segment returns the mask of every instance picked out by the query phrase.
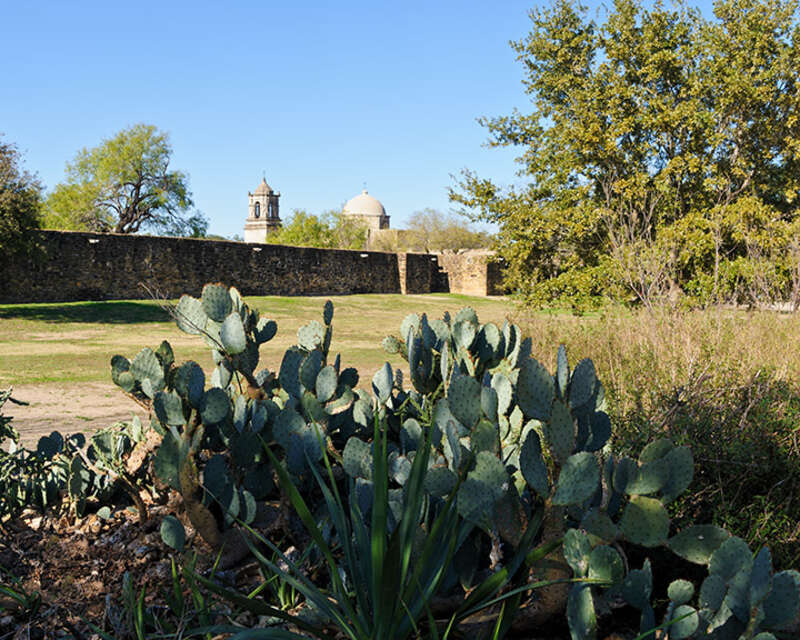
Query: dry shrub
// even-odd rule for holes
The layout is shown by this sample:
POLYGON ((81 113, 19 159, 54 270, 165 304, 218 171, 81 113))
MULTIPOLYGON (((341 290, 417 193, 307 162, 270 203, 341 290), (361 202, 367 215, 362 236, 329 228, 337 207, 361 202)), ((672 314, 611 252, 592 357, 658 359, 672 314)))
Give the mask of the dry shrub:
POLYGON ((691 520, 712 521, 727 527, 753 544, 769 544, 779 567, 797 566, 800 556, 800 316, 766 312, 751 312, 717 309, 682 313, 663 309, 633 312, 614 309, 596 315, 579 317, 562 314, 519 314, 517 320, 533 339, 533 353, 552 369, 555 364, 555 344, 565 343, 572 362, 591 356, 610 397, 615 451, 635 456, 649 440, 664 436, 691 446, 696 459, 695 479, 689 496, 674 507, 678 524, 691 520))

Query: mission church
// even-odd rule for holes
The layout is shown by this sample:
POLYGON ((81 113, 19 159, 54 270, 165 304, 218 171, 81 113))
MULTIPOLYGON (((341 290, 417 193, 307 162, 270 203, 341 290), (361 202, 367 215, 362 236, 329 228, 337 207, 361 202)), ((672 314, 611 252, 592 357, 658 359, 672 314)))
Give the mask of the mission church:
MULTIPOLYGON (((249 210, 244 229, 244 241, 248 243, 264 243, 267 235, 278 230, 281 226, 281 220, 279 214, 279 204, 280 192, 274 191, 267 183, 263 177, 262 181, 252 193, 248 192, 249 204, 249 210)), ((343 207, 342 214, 360 220, 368 229, 371 233, 390 228, 390 218, 381 202, 372 196, 364 189, 361 193, 348 200, 343 207)))

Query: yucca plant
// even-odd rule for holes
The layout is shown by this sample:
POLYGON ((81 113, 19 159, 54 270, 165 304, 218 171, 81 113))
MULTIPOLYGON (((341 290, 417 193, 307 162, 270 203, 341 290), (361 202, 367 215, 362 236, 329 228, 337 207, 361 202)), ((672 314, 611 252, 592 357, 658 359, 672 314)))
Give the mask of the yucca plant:
MULTIPOLYGON (((541 522, 531 522, 515 555, 502 570, 492 574, 472 591, 459 608, 443 621, 435 621, 431 606, 456 552, 475 526, 458 515, 455 491, 445 500, 432 504, 424 489, 431 448, 428 434, 413 459, 400 514, 391 515, 388 480, 388 440, 385 426, 376 415, 374 431, 373 477, 375 482, 371 513, 365 518, 353 485, 346 501, 339 492, 328 454, 324 453, 322 474, 313 464, 309 466, 323 495, 328 517, 335 533, 336 544, 331 543, 288 473, 269 449, 265 447, 288 499, 307 529, 316 548, 324 559, 330 578, 330 588, 320 587, 305 575, 300 566, 280 551, 276 545, 251 529, 250 533, 258 544, 252 544, 252 551, 264 569, 299 592, 325 622, 320 625, 272 606, 263 600, 244 596, 198 575, 207 588, 242 608, 293 625, 302 633, 321 638, 346 637, 355 640, 401 640, 411 637, 446 637, 463 620, 489 606, 500 605, 507 599, 517 599, 524 591, 553 583, 549 581, 518 586, 501 595, 527 559, 524 550, 529 550, 541 522), (268 547, 281 563, 267 557, 257 545, 268 547)), ((234 627, 214 627, 217 632, 237 632, 232 638, 297 639, 309 636, 277 627, 241 630, 234 627)), ((501 637, 509 627, 516 606, 501 607, 491 631, 491 637, 501 637)))

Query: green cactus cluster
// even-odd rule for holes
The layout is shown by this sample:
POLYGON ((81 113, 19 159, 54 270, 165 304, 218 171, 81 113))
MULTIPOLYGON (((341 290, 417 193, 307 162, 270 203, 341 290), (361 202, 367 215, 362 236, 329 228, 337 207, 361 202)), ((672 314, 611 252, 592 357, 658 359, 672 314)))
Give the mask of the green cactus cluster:
MULTIPOLYGON (((604 390, 591 360, 585 358, 571 368, 564 346, 557 350, 553 374, 531 355, 531 343, 514 324, 481 324, 472 308, 431 321, 425 314, 411 314, 402 321, 399 336, 385 337, 382 347, 408 361, 408 387, 402 372, 385 363, 360 389, 358 373, 330 355, 334 307, 326 302, 322 316, 297 330, 297 344, 285 351, 276 372, 259 365, 259 346, 275 336, 276 325, 248 307, 235 289, 211 283, 198 298, 183 295, 173 312, 180 329, 201 336, 212 349, 214 369, 209 377, 194 361, 178 365, 167 342, 154 350, 144 349, 131 360, 116 355, 111 363, 113 381, 153 409, 153 427, 163 436, 152 466, 159 480, 183 495, 187 516, 211 545, 223 545, 226 530, 254 523, 260 502, 291 490, 304 498, 321 519, 334 502, 321 500, 318 482, 327 472, 339 485, 322 490, 341 492, 359 531, 378 527, 373 507, 381 495, 380 525, 390 534, 399 528, 407 501, 423 497, 425 518, 452 512, 460 524, 452 564, 442 574, 437 596, 463 595, 495 571, 498 590, 522 587, 528 574, 538 578, 550 595, 516 601, 534 619, 564 614, 575 640, 596 638, 600 613, 622 599, 641 613, 642 631, 657 627, 652 574, 649 560, 639 569, 627 569, 626 547, 666 548, 687 559, 709 565, 709 576, 698 590, 686 581, 673 582, 663 623, 671 638, 730 637, 724 629, 737 629, 746 638, 781 626, 796 613, 797 575, 791 571, 774 574, 762 552, 754 558, 744 544, 731 543, 714 527, 673 534, 667 506, 689 487, 694 467, 690 450, 665 438, 649 444, 636 459, 616 456, 610 446, 611 430, 604 390), (412 497, 409 481, 422 447, 427 468, 412 497), (382 450, 376 451, 374 433, 381 433, 382 450), (557 582, 575 581, 562 589, 557 582)), ((166 543, 182 549, 186 540, 179 521, 171 518, 161 529, 166 543)), ((328 514, 331 522, 341 522, 342 514, 328 514)), ((335 539, 335 526, 324 535, 335 539)))
MULTIPOLYGON (((131 475, 126 473, 124 462, 138 443, 143 442, 145 432, 138 417, 127 423, 118 423, 95 433, 88 440, 83 434, 74 434, 64 437, 58 430, 39 438, 35 448, 29 449, 20 445, 19 435, 12 425, 10 418, 0 415, 0 518, 17 515, 26 508, 33 508, 43 511, 68 507, 75 516, 82 516, 90 509, 95 510, 121 503, 123 493, 138 493, 133 486, 145 483, 146 472, 131 475)), ((0 391, 0 408, 12 397, 10 390, 0 391)))
POLYGON ((172 311, 179 329, 201 336, 211 348, 215 368, 208 379, 200 365, 192 361, 176 364, 170 345, 165 342, 156 350, 144 349, 131 360, 119 355, 111 359, 112 380, 125 391, 153 407, 154 427, 163 434, 152 468, 162 483, 182 493, 190 520, 206 541, 219 545, 224 539, 224 533, 235 522, 251 523, 258 504, 274 491, 273 473, 261 442, 276 444, 292 477, 299 482, 309 481, 309 464, 319 464, 323 446, 343 446, 347 437, 369 426, 372 412, 368 393, 353 390, 358 383, 358 373, 353 368, 342 368, 339 355, 329 362, 334 307, 329 301, 323 308, 322 321, 314 320, 297 330, 297 344, 286 351, 276 372, 259 366, 259 347, 276 335, 277 325, 248 307, 236 289, 212 283, 204 287, 200 298, 184 295, 172 311))

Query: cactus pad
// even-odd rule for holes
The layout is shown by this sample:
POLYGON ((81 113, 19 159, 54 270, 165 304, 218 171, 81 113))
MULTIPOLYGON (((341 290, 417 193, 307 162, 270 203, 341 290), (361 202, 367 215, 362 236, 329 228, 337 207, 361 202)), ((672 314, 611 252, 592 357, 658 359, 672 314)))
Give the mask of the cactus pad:
POLYGON ((167 432, 160 445, 156 453, 153 464, 154 471, 156 475, 161 481, 175 489, 180 491, 179 476, 179 472, 183 458, 178 441, 172 436, 171 432, 167 432))
POLYGON ((698 603, 701 608, 717 611, 722 605, 727 589, 725 581, 719 575, 711 574, 706 577, 701 586, 698 603))
POLYGON ((607 443, 610 438, 612 433, 611 422, 607 414, 601 411, 596 411, 589 414, 590 434, 588 440, 583 444, 583 449, 587 451, 599 451, 607 443))
POLYGON ((338 383, 338 377, 336 371, 332 366, 328 365, 321 370, 317 376, 315 384, 316 395, 320 402, 326 402, 332 398, 336 391, 338 383))
POLYGON ((588 640, 596 637, 597 623, 591 591, 589 585, 581 584, 574 584, 568 592, 566 614, 572 638, 576 640, 588 640))
POLYGON ((261 318, 257 324, 254 333, 257 343, 260 345, 265 343, 272 339, 277 334, 277 323, 273 320, 265 318, 261 318))
POLYGON ((458 481, 457 475, 447 467, 441 466, 436 466, 429 469, 425 478, 425 489, 434 496, 441 497, 449 495, 455 487, 458 481))
POLYGON ((595 388, 596 378, 595 368, 593 362, 589 359, 582 359, 576 366, 572 374, 569 389, 569 404, 574 409, 580 408, 587 404, 592 397, 595 388))
POLYGON ((770 590, 773 571, 771 553, 767 547, 763 547, 755 557, 750 577, 749 592, 749 607, 751 609, 758 605, 766 597, 770 590))
POLYGON ((620 524, 622 532, 629 541, 647 547, 657 546, 665 541, 669 532, 669 517, 661 502, 655 499, 639 496, 634 496, 624 510, 620 524))
POLYGON ((593 508, 588 511, 580 522, 580 528, 608 542, 614 541, 617 537, 619 532, 617 527, 608 515, 603 511, 593 508))
POLYGON ((633 483, 638 472, 638 468, 635 461, 627 457, 623 457, 618 462, 613 472, 612 481, 614 490, 621 494, 627 492, 629 484, 633 483))
POLYGON ((422 428, 416 420, 412 418, 409 418, 404 421, 400 434, 400 441, 404 451, 407 452, 417 449, 422 438, 422 428))
POLYGON ((459 432, 454 420, 450 419, 445 423, 443 431, 446 437, 444 444, 444 453, 451 468, 455 471, 459 470, 462 462, 461 445, 459 438, 459 432))
POLYGON ((160 535, 163 542, 167 545, 180 553, 183 552, 185 544, 185 531, 183 526, 177 518, 171 515, 167 515, 162 521, 160 527, 160 535))
POLYGON ((692 636, 698 629, 700 620, 697 612, 693 607, 683 604, 675 608, 673 613, 672 620, 676 620, 669 627, 669 639, 683 640, 692 636))
POLYGON ((450 410, 457 420, 471 430, 481 417, 481 386, 473 377, 459 376, 453 379, 447 391, 448 402, 450 410))
POLYGON ((501 497, 509 482, 509 477, 503 464, 497 457, 487 452, 479 452, 476 457, 475 468, 469 472, 466 479, 459 489, 457 496, 457 508, 463 518, 485 528, 489 527, 493 517, 495 504, 501 497))
POLYGON ((554 384, 552 378, 543 365, 533 358, 525 358, 519 371, 517 386, 517 401, 521 409, 527 417, 545 421, 550 418, 554 394, 554 384))
POLYGON ((355 437, 351 437, 347 442, 343 451, 343 468, 348 475, 354 478, 361 478, 370 479, 372 475, 373 457, 371 445, 355 437))
POLYGON ((558 349, 557 355, 556 384, 559 398, 566 401, 567 395, 567 389, 570 374, 566 350, 565 346, 561 344, 558 349))
POLYGON ((164 388, 165 383, 162 366, 155 354, 150 348, 144 348, 136 355, 130 365, 130 372, 133 376, 142 386, 143 390, 145 389, 144 384, 145 379, 149 381, 153 395, 164 388))
POLYGON ((587 535, 582 531, 571 528, 566 531, 563 537, 563 550, 564 558, 572 570, 575 577, 586 577, 589 569, 589 562, 591 550, 591 544, 587 535))
POLYGON ((220 339, 225 350, 228 354, 233 355, 242 353, 247 348, 247 340, 242 321, 238 313, 232 311, 224 320, 220 328, 220 339))
POLYGON ((664 458, 659 458, 645 463, 640 466, 636 472, 632 480, 626 484, 625 493, 632 495, 645 495, 654 493, 660 490, 667 482, 669 478, 670 472, 667 460, 664 458))
POLYGON ((299 328, 297 332, 298 345, 305 350, 310 351, 322 346, 325 335, 325 328, 318 320, 313 320, 306 325, 299 328))
POLYGON ((331 325, 334 313, 334 305, 330 300, 326 300, 323 307, 323 320, 325 325, 331 325))
POLYGON ((387 361, 374 375, 372 381, 372 387, 375 394, 381 404, 385 403, 391 395, 393 384, 393 372, 390 364, 387 361))
POLYGON ((674 553, 691 562, 699 564, 705 564, 709 563, 713 553, 730 537, 729 533, 723 529, 714 525, 695 525, 684 530, 668 540, 668 546, 674 553))
POLYGON ((160 422, 165 425, 176 426, 180 426, 184 424, 183 404, 181 398, 176 393, 159 391, 155 395, 153 402, 153 407, 160 422))
POLYGON ((299 380, 303 388, 307 390, 311 390, 315 389, 316 379, 322 367, 323 358, 321 351, 314 349, 304 359, 301 364, 298 372, 299 380))
POLYGON ((499 453, 498 433, 494 424, 482 419, 477 424, 470 435, 470 448, 473 454, 477 454, 480 451, 488 451, 495 454, 499 453))
POLYGON ((196 362, 189 361, 184 363, 177 369, 173 383, 175 389, 182 397, 186 398, 191 406, 197 408, 201 405, 205 389, 205 375, 202 369, 196 362))
POLYGON ((232 312, 232 301, 227 288, 223 285, 219 284, 208 284, 203 287, 201 298, 202 302, 202 308, 208 317, 216 322, 221 323, 232 312))
POLYGON ((505 415, 510 407, 513 397, 513 388, 511 383, 505 374, 497 373, 492 376, 491 385, 497 394, 498 404, 498 415, 505 415))
POLYGON ((467 321, 456 321, 453 326, 452 331, 452 335, 456 348, 459 350, 463 349, 468 350, 474 342, 477 332, 475 324, 467 321))
POLYGON ((177 326, 184 332, 195 335, 200 335, 205 328, 209 318, 204 309, 201 300, 188 295, 182 295, 173 313, 177 326))
POLYGON ((650 607, 650 599, 652 592, 652 572, 649 560, 645 560, 642 570, 634 570, 630 571, 623 581, 621 592, 622 597, 631 605, 639 610, 644 611, 650 607))
POLYGON ((692 453, 688 446, 675 447, 665 457, 669 470, 668 482, 661 488, 662 495, 662 499, 665 503, 673 500, 681 494, 691 483, 693 475, 694 462, 692 453))
POLYGON ((668 597, 677 606, 688 603, 694 595, 694 585, 687 580, 679 579, 670 583, 668 590, 668 597))
POLYGON ((220 423, 228 416, 230 409, 230 401, 226 393, 221 388, 211 388, 205 393, 201 409, 201 417, 205 425, 212 425, 220 423))
POLYGON ((301 394, 300 392, 299 373, 300 366, 306 355, 297 348, 290 348, 284 354, 279 373, 279 380, 281 388, 294 397, 299 398, 301 394))
POLYGON ((557 400, 553 403, 551 419, 544 426, 544 434, 550 446, 551 452, 554 458, 558 464, 562 464, 573 451, 575 444, 575 428, 572 415, 566 405, 562 402, 557 400))
POLYGON ((599 485, 600 473, 598 462, 594 455, 588 452, 579 452, 569 457, 565 462, 561 470, 553 499, 553 505, 578 505, 583 503, 595 493, 599 485))
POLYGON ((589 557, 589 566, 588 577, 605 581, 612 584, 620 583, 623 579, 624 575, 624 568, 622 560, 618 552, 610 546, 604 545, 593 548, 589 557))
POLYGON ((385 337, 382 342, 382 346, 385 352, 389 354, 396 354, 400 352, 401 348, 401 344, 399 340, 395 337, 390 335, 385 337))
POLYGON ((482 386, 480 392, 480 405, 484 416, 493 422, 497 422, 498 418, 498 399, 497 392, 491 387, 482 386))
POLYGON ((726 582, 730 580, 738 573, 743 570, 749 571, 752 567, 753 561, 753 556, 746 542, 740 538, 733 536, 724 541, 712 555, 709 564, 709 572, 718 575, 726 582))
POLYGON ((406 316, 401 323, 400 332, 402 337, 405 339, 408 335, 411 330, 415 335, 419 327, 420 322, 420 318, 415 312, 406 316))
POLYGON ((764 618, 763 625, 768 628, 777 628, 785 625, 797 617, 800 610, 800 573, 792 570, 777 572, 773 577, 771 591, 763 603, 764 618))
POLYGON ((639 456, 639 461, 641 465, 655 460, 663 458, 667 455, 674 449, 674 445, 670 439, 666 438, 662 438, 649 443, 642 451, 639 456))

